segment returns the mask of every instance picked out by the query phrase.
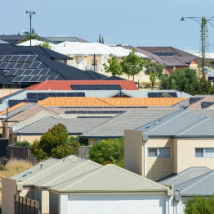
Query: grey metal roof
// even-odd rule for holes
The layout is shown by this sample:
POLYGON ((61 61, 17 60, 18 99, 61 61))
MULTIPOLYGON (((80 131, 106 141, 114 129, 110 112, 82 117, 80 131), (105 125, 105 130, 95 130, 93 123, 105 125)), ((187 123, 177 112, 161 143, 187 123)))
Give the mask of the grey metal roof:
POLYGON ((57 185, 82 175, 89 172, 97 169, 102 167, 103 166, 95 162, 88 160, 79 160, 79 161, 69 165, 68 166, 63 168, 52 175, 49 176, 35 184, 37 186, 44 186, 49 187, 57 185))
POLYGON ((180 185, 188 181, 205 174, 211 171, 212 170, 206 167, 191 167, 179 173, 178 174, 166 179, 162 179, 158 181, 165 184, 170 184, 175 186, 180 185))
POLYGON ((202 174, 202 175, 188 181, 179 185, 175 186, 174 189, 180 191, 181 196, 196 196, 194 195, 201 196, 210 196, 214 194, 214 172, 213 170, 206 173, 207 174, 202 174))
POLYGON ((155 109, 151 109, 147 108, 149 109, 142 109, 130 110, 123 114, 113 119, 108 121, 108 122, 93 129, 87 132, 84 132, 82 136, 87 137, 101 137, 99 138, 106 137, 120 137, 124 135, 124 130, 127 129, 134 129, 142 125, 147 124, 160 118, 178 111, 178 109, 174 108, 168 108, 164 109, 164 108, 155 109))
POLYGON ((0 44, 7 44, 9 43, 5 41, 0 39, 0 44))
POLYGON ((186 128, 190 127, 195 124, 196 124, 204 118, 203 116, 199 115, 187 110, 181 110, 174 113, 155 121, 150 124, 145 125, 138 128, 135 130, 140 130, 150 136, 173 136, 177 134, 179 132, 186 129, 186 128))
POLYGON ((98 169, 82 175, 73 179, 71 179, 65 182, 50 188, 51 189, 63 192, 64 191, 120 191, 162 191, 170 193, 171 192, 169 188, 161 184, 159 184, 151 180, 146 178, 124 169, 115 165, 109 164, 98 169))
POLYGON ((52 158, 48 160, 43 162, 43 164, 42 169, 40 164, 37 165, 16 175, 11 177, 11 179, 18 180, 16 181, 20 182, 25 185, 32 185, 39 182, 40 181, 66 167, 67 166, 76 162, 79 161, 79 158, 75 156, 72 155, 62 159, 54 159, 52 158))
POLYGON ((23 134, 41 134, 46 132, 50 129, 55 125, 59 123, 61 123, 65 125, 68 131, 68 133, 73 134, 80 134, 98 126, 110 120, 112 118, 70 118, 68 119, 56 118, 49 116, 51 117, 46 117, 33 123, 15 131, 14 132, 14 133, 23 134))

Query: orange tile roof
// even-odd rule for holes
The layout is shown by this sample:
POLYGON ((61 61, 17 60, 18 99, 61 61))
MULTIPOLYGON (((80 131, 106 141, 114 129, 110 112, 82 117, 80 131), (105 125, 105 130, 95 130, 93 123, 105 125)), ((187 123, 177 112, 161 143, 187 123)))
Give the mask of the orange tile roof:
POLYGON ((39 102, 38 104, 44 106, 170 106, 175 104, 188 98, 121 98, 105 98, 85 97, 50 97, 46 99, 39 102))
POLYGON ((113 84, 120 85, 122 89, 131 90, 138 90, 138 89, 134 82, 130 80, 54 80, 52 81, 48 80, 31 86, 26 88, 26 90, 72 90, 71 86, 72 84, 75 85, 75 84, 82 85, 106 85, 113 84))
MULTIPOLYGON (((20 107, 26 105, 24 104, 28 104, 26 102, 22 102, 14 106, 12 106, 12 107, 8 109, 8 112, 10 112, 20 107)), ((7 110, 1 112, 0 111, 0 115, 3 115, 7 113, 7 111, 7 110)))

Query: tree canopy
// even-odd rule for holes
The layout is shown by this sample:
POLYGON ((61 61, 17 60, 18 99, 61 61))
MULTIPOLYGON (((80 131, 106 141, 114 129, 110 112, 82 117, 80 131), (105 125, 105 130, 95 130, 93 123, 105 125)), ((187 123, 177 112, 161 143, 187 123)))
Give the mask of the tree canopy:
POLYGON ((22 34, 26 35, 26 37, 18 41, 20 42, 17 43, 20 43, 30 40, 30 38, 33 39, 41 41, 40 40, 40 39, 38 35, 32 27, 31 34, 31 38, 30 36, 30 32, 26 31, 22 34))
POLYGON ((77 155, 79 146, 79 142, 70 141, 68 132, 66 128, 63 124, 59 123, 42 135, 40 141, 37 140, 32 144, 31 149, 31 153, 36 157, 38 161, 45 159, 49 157, 62 158, 72 154, 77 155))
POLYGON ((121 65, 123 72, 129 76, 132 76, 133 78, 133 82, 134 80, 134 76, 140 73, 143 69, 144 63, 145 65, 145 60, 141 57, 137 55, 135 50, 134 47, 127 57, 123 58, 125 59, 121 62, 121 65))
POLYGON ((44 43, 37 45, 51 50, 52 48, 50 44, 50 42, 46 41, 42 42, 44 43))
POLYGON ((145 64, 145 68, 144 73, 150 76, 150 80, 152 84, 152 88, 153 88, 156 81, 158 77, 161 77, 159 76, 163 73, 165 66, 165 64, 158 64, 155 62, 150 61, 152 60, 147 60, 145 64))
POLYGON ((119 61, 115 55, 111 55, 110 58, 107 59, 108 65, 105 63, 103 65, 105 69, 105 70, 107 73, 111 73, 114 76, 118 75, 119 76, 123 74, 123 73, 120 62, 119 61))
POLYGON ((105 165, 109 163, 112 163, 120 166, 123 167, 124 163, 124 138, 119 138, 121 139, 113 139, 101 140, 100 142, 93 144, 89 151, 89 159, 101 164, 105 165))

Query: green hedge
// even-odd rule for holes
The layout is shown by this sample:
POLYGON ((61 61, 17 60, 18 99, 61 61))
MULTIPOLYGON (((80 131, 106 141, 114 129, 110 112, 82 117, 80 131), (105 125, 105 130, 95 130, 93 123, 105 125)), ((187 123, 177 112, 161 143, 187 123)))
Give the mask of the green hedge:
POLYGON ((21 141, 17 142, 13 145, 19 147, 23 147, 30 146, 30 143, 27 141, 21 141))

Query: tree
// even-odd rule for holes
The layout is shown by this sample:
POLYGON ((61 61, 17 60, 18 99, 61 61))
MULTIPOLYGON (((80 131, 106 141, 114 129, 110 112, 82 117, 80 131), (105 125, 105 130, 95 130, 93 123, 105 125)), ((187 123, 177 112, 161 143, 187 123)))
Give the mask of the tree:
POLYGON ((185 214, 213 214, 214 196, 212 196, 208 198, 204 197, 200 197, 194 196, 194 198, 187 198, 185 205, 185 214))
POLYGON ((104 44, 104 40, 102 36, 101 35, 100 33, 98 43, 104 44))
POLYGON ((152 84, 152 88, 153 88, 155 83, 157 79, 162 73, 165 67, 165 64, 158 64, 155 62, 153 62, 149 60, 145 63, 145 68, 144 73, 150 76, 150 80, 152 84))
POLYGON ((183 91, 192 95, 196 95, 198 92, 198 80, 196 72, 194 70, 187 68, 183 70, 175 70, 172 74, 168 76, 164 76, 160 77, 160 85, 161 89, 172 89, 176 90, 183 91))
POLYGON ((18 41, 18 43, 20 43, 30 40, 30 38, 32 39, 39 40, 40 42, 40 39, 38 35, 33 28, 31 31, 31 38, 30 35, 30 33, 26 31, 22 34, 26 35, 26 37, 18 41))
POLYGON ((33 144, 30 149, 32 154, 36 157, 38 161, 45 159, 49 157, 62 158, 72 154, 76 154, 77 146, 76 144, 80 145, 79 144, 78 142, 74 144, 75 148, 70 148, 72 147, 68 144, 70 143, 68 131, 64 125, 59 123, 42 135, 40 141, 36 140, 33 144))
POLYGON ((105 72, 110 73, 114 76, 119 75, 119 76, 123 74, 122 70, 121 65, 116 56, 112 55, 111 54, 110 58, 107 59, 108 65, 105 63, 103 65, 105 69, 105 72))
POLYGON ((121 139, 113 139, 101 140, 100 142, 93 144, 89 151, 89 159, 104 165, 108 163, 112 163, 120 166, 123 167, 124 163, 124 138, 119 138, 121 139))
POLYGON ((46 41, 45 40, 42 44, 36 45, 39 46, 40 46, 51 50, 52 48, 50 44, 50 42, 46 41))
POLYGON ((132 76, 133 78, 133 82, 134 80, 134 76, 140 73, 143 69, 144 63, 145 65, 145 60, 141 57, 137 55, 136 54, 134 47, 127 57, 126 56, 122 62, 121 61, 121 66, 124 73, 125 73, 129 76, 132 76))

